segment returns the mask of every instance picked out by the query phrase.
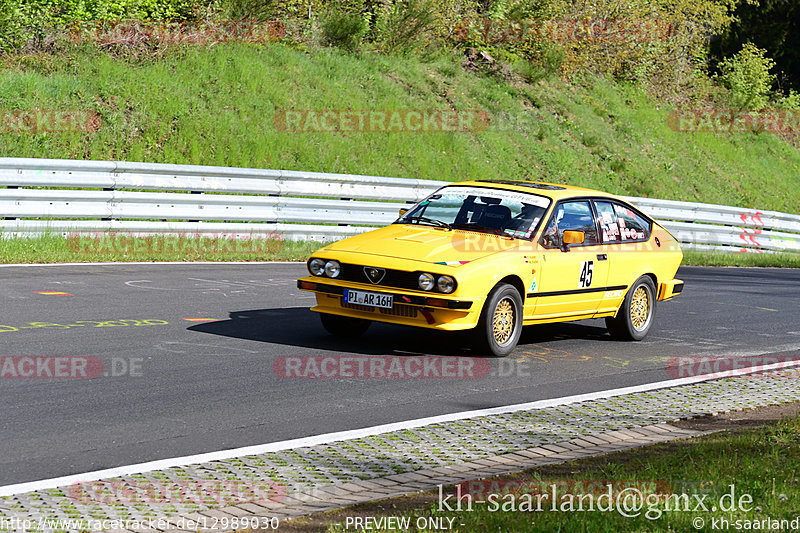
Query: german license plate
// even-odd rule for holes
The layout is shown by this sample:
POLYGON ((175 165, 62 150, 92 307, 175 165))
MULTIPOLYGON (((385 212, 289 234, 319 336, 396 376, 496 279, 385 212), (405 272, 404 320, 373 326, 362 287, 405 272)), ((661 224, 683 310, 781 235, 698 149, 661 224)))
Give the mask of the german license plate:
POLYGON ((354 304, 370 306, 389 309, 393 307, 393 295, 345 289, 343 295, 344 302, 354 304))

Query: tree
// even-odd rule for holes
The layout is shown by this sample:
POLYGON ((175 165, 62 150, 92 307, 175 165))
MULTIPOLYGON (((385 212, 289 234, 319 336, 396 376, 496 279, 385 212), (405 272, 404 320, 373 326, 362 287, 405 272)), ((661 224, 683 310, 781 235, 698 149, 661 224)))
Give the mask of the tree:
POLYGON ((719 64, 724 58, 732 55, 741 48, 744 43, 751 42, 758 47, 766 50, 768 56, 775 61, 776 69, 779 73, 777 80, 781 91, 788 94, 790 88, 800 92, 800 3, 796 0, 761 0, 757 3, 742 2, 734 13, 738 20, 731 25, 711 46, 713 64, 719 64))

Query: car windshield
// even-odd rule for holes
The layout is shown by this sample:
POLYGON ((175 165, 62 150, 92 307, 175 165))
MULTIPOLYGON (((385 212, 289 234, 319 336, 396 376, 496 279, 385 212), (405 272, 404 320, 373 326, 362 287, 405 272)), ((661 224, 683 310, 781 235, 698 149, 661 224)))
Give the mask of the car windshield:
POLYGON ((398 219, 395 223, 428 225, 450 229, 460 229, 505 235, 516 238, 529 239, 535 232, 543 216, 550 204, 550 198, 534 194, 491 188, 456 186, 450 186, 440 189, 417 204, 398 219))

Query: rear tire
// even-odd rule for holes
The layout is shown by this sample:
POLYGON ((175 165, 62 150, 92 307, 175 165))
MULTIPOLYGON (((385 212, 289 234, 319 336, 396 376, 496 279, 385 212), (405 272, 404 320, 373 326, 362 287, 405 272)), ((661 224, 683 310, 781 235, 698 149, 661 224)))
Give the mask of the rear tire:
POLYGON ((609 317, 605 319, 607 328, 613 337, 618 340, 635 341, 642 340, 647 334, 652 325, 655 316, 656 298, 655 284, 649 276, 642 276, 632 285, 627 294, 615 317, 609 317))
POLYGON ((361 336, 371 326, 371 321, 362 319, 335 315, 324 313, 320 313, 320 317, 323 327, 332 335, 339 338, 355 338, 361 336))
POLYGON ((522 299, 516 288, 509 284, 503 283, 496 286, 489 295, 484 305, 478 325, 475 329, 476 343, 480 352, 497 357, 505 357, 513 351, 519 340, 522 329, 522 299))

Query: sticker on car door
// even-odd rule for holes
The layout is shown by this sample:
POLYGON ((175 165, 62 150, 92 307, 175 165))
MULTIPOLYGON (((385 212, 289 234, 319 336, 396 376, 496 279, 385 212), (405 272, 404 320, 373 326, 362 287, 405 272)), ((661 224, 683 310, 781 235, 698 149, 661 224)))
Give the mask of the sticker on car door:
POLYGON ((592 283, 593 271, 593 261, 583 261, 580 270, 579 284, 579 288, 586 288, 590 287, 592 283))

